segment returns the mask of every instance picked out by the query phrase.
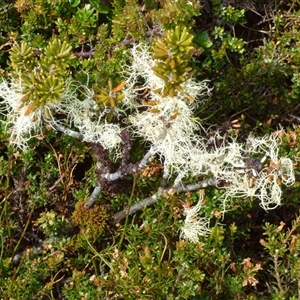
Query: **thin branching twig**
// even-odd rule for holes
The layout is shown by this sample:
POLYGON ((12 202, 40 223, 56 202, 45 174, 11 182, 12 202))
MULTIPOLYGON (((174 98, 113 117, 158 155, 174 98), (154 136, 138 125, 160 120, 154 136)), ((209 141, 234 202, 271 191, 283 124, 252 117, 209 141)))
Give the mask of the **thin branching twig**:
POLYGON ((182 192, 192 191, 210 186, 215 186, 216 184, 215 180, 212 178, 208 178, 210 179, 204 180, 196 184, 186 185, 187 186, 182 185, 177 187, 174 186, 167 188, 160 187, 155 194, 140 201, 131 206, 129 209, 127 208, 115 214, 113 218, 113 222, 111 223, 115 224, 125 218, 127 214, 132 215, 141 210, 156 203, 159 198, 167 196, 168 194, 172 194, 182 192))

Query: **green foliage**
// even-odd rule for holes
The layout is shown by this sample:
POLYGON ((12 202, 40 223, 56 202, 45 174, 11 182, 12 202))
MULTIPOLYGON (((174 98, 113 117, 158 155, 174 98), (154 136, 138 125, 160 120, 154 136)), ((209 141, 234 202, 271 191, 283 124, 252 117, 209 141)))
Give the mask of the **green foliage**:
POLYGON ((33 224, 40 227, 46 236, 50 237, 55 237, 64 232, 64 228, 68 225, 64 217, 60 216, 54 211, 53 210, 48 212, 43 212, 40 214, 40 218, 33 224))
POLYGON ((129 33, 132 38, 139 40, 143 37, 147 29, 147 23, 145 19, 141 10, 140 6, 136 0, 128 0, 122 10, 118 9, 115 13, 113 21, 112 31, 117 41, 120 41, 126 37, 129 33))
POLYGON ((123 81, 115 87, 113 87, 112 81, 110 78, 108 81, 108 88, 106 89, 101 88, 96 86, 95 89, 96 94, 93 97, 98 105, 101 106, 105 104, 106 105, 110 105, 108 106, 114 107, 120 103, 124 97, 124 95, 121 91, 124 86, 125 82, 123 81), (99 92, 99 94, 96 93, 99 92))
POLYGON ((65 283, 63 288, 63 292, 65 299, 72 300, 72 299, 76 300, 87 299, 101 299, 101 290, 97 285, 97 280, 93 278, 95 277, 93 276, 88 275, 85 271, 82 271, 74 269, 72 273, 72 275, 65 283))
POLYGON ((40 55, 39 59, 35 56, 33 48, 26 43, 16 44, 13 47, 10 55, 12 70, 13 68, 13 77, 22 79, 24 97, 21 99, 24 104, 30 103, 29 110, 25 113, 28 114, 38 108, 43 106, 48 103, 55 101, 59 101, 65 89, 65 79, 68 74, 67 68, 68 68, 73 57, 70 52, 71 48, 66 42, 62 42, 58 39, 53 39, 44 50, 44 53, 40 55))
POLYGON ((163 97, 169 96, 174 98, 175 92, 184 92, 180 84, 186 81, 189 77, 189 72, 193 69, 189 66, 192 55, 193 48, 192 43, 193 39, 193 35, 189 33, 187 28, 185 27, 176 26, 174 30, 167 31, 166 36, 163 40, 159 39, 155 41, 152 47, 153 53, 152 58, 158 60, 152 69, 159 78, 163 79, 165 83, 164 88, 155 92, 162 93, 163 97))
POLYGON ((1 1, 0 8, 0 27, 2 31, 1 40, 1 44, 3 43, 2 42, 9 33, 19 26, 19 22, 16 10, 11 2, 12 1, 3 0, 5 1, 1 1))
POLYGON ((110 9, 110 7, 106 4, 103 3, 104 1, 89 0, 89 1, 95 8, 98 12, 102 14, 106 14, 109 13, 110 9))
POLYGON ((259 241, 269 254, 268 258, 271 278, 268 279, 274 282, 273 292, 274 294, 273 299, 295 299, 297 294, 299 298, 299 291, 296 285, 293 285, 294 282, 299 282, 299 268, 300 260, 298 256, 300 245, 298 232, 300 224, 300 218, 298 213, 297 219, 293 220, 290 228, 286 228, 286 224, 281 221, 279 225, 266 223, 264 228, 265 232, 265 237, 259 241), (289 274, 288 278, 285 274, 289 274))
POLYGON ((114 0, 112 6, 113 4, 114 10, 114 14, 121 14, 125 5, 125 0, 114 0))
POLYGON ((91 7, 91 4, 86 4, 83 8, 77 7, 76 11, 70 19, 59 17, 56 21, 57 29, 62 39, 68 39, 71 44, 75 44, 77 46, 84 42, 88 40, 92 40, 97 24, 97 13, 95 8, 91 7))
POLYGON ((244 10, 239 11, 231 6, 225 7, 221 5, 219 1, 214 1, 213 11, 219 19, 209 36, 214 45, 205 51, 200 48, 202 59, 199 63, 199 70, 202 74, 210 74, 216 78, 214 82, 215 89, 214 94, 215 103, 223 109, 225 114, 229 115, 234 111, 241 111, 246 110, 247 117, 253 116, 270 118, 272 115, 277 116, 296 105, 299 92, 298 71, 299 53, 297 45, 299 34, 299 27, 296 21, 299 11, 291 9, 288 14, 283 16, 278 12, 274 10, 274 27, 272 21, 262 28, 260 34, 249 31, 249 35, 253 34, 253 38, 261 42, 259 46, 249 51, 252 41, 245 43, 242 33, 246 28, 244 10), (231 30, 227 30, 226 26, 230 26, 231 30), (224 20, 224 11, 226 11, 226 17, 224 20))
POLYGON ((245 24, 246 22, 244 16, 245 10, 243 9, 238 9, 230 5, 226 6, 222 5, 221 2, 221 1, 216 0, 218 1, 213 1, 214 3, 214 12, 219 18, 225 22, 230 22, 234 24, 245 24))
POLYGON ((40 259, 29 259, 28 255, 23 263, 23 267, 18 270, 20 273, 16 280, 8 280, 5 286, 6 288, 3 295, 12 299, 20 299, 23 297, 34 299, 39 299, 42 297, 49 296, 51 292, 52 287, 51 283, 44 285, 42 289, 40 288, 43 282, 47 277, 55 275, 57 269, 55 265, 51 262, 51 266, 40 259), (50 266, 53 269, 50 272, 50 266), (27 272, 30 270, 30 273, 27 272), (23 283, 26 282, 26 284, 23 283))
POLYGON ((160 24, 166 30, 172 29, 175 25, 189 26, 193 22, 193 18, 201 14, 201 5, 199 1, 195 0, 188 1, 182 0, 176 1, 149 1, 149 7, 153 3, 154 6, 157 2, 159 9, 153 9, 146 14, 147 18, 154 21, 156 23, 160 24))
POLYGON ((74 9, 71 2, 67 0, 52 1, 36 0, 24 1, 20 0, 15 3, 16 8, 20 14, 20 17, 23 22, 21 27, 22 37, 24 41, 31 41, 35 39, 35 36, 39 31, 42 32, 43 36, 49 38, 52 34, 55 27, 55 23, 58 17, 68 18, 74 13, 74 9))
MULTIPOLYGON (((181 84, 188 79, 193 69, 198 79, 209 78, 214 89, 204 108, 200 106, 198 114, 200 118, 218 123, 239 118, 241 125, 239 138, 244 139, 248 132, 253 131, 268 134, 278 129, 278 124, 285 126, 286 134, 281 134, 282 144, 280 154, 294 159, 294 166, 297 179, 295 186, 284 189, 283 206, 266 214, 257 203, 243 198, 227 200, 229 213, 221 220, 220 198, 225 190, 206 188, 203 204, 203 214, 211 219, 211 234, 197 243, 189 243, 178 238, 178 230, 182 225, 184 208, 196 204, 198 193, 175 194, 159 199, 154 207, 148 208, 118 224, 111 224, 113 214, 153 194, 160 187, 161 163, 156 157, 149 167, 134 175, 134 185, 130 199, 127 193, 106 191, 92 208, 84 208, 84 203, 96 183, 95 166, 89 145, 59 134, 46 126, 37 138, 29 143, 30 149, 23 154, 9 146, 10 133, 6 131, 5 116, 1 115, 0 134, 0 298, 7 299, 273 299, 299 299, 299 271, 299 182, 300 132, 299 125, 300 65, 299 35, 299 1, 286 1, 278 6, 261 6, 261 1, 249 1, 249 7, 240 1, 235 5, 225 5, 219 0, 210 1, 211 5, 201 7, 200 1, 114 0, 110 6, 107 1, 49 0, 11 1, 5 0, 0 2, 0 75, 23 80, 23 105, 32 103, 26 113, 60 99, 70 75, 80 83, 87 83, 95 89, 94 98, 100 107, 122 105, 124 74, 129 63, 129 50, 132 43, 146 42, 152 44, 155 74, 164 80, 166 88, 160 91, 165 97, 181 92, 181 84), (162 35, 160 28, 167 31, 162 35)), ((141 146, 141 140, 134 139, 130 159, 135 162, 143 156, 146 146, 141 146)), ((106 121, 115 123, 114 115, 108 113, 106 121)), ((192 178, 197 182, 203 178, 192 178)))

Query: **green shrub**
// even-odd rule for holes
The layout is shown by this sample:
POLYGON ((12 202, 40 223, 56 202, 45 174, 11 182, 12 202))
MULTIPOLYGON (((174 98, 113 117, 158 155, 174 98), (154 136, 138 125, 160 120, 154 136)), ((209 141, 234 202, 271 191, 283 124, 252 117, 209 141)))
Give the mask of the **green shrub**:
POLYGON ((111 1, 47 0, 1 1, 0 8, 0 121, 0 299, 299 299, 299 170, 299 61, 299 0, 263 5, 258 0, 226 5, 221 1, 197 1, 117 0, 111 1))

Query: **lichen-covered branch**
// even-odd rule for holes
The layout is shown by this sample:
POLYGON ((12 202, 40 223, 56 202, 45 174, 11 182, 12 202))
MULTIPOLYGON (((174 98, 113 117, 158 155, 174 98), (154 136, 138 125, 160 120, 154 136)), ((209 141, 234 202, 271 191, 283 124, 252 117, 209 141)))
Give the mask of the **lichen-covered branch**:
POLYGON ((132 215, 141 210, 156 203, 159 198, 165 196, 169 194, 173 194, 185 191, 185 192, 190 191, 194 191, 201 188, 205 188, 209 186, 215 186, 215 180, 211 178, 208 179, 200 182, 196 184, 183 186, 185 185, 178 186, 177 188, 173 186, 168 188, 166 188, 160 187, 156 193, 151 196, 144 199, 135 204, 130 207, 125 209, 120 212, 116 213, 113 218, 113 223, 115 224, 117 223, 126 217, 126 215, 132 215))
POLYGON ((96 156, 96 169, 98 184, 94 191, 87 201, 85 206, 89 207, 93 205, 101 191, 100 189, 109 190, 115 181, 122 178, 126 175, 133 174, 146 167, 150 159, 153 155, 155 153, 154 148, 151 148, 145 155, 142 160, 136 163, 129 163, 128 161, 130 157, 131 144, 129 132, 125 131, 121 131, 122 145, 123 146, 122 153, 122 158, 120 166, 116 172, 111 173, 112 170, 109 158, 108 152, 101 144, 97 143, 93 143, 91 148, 96 156))
POLYGON ((63 133, 68 136, 75 138, 82 141, 83 139, 83 135, 80 133, 70 129, 61 124, 57 122, 51 122, 51 124, 50 124, 54 129, 63 133))
POLYGON ((87 201, 85 203, 85 207, 91 207, 97 199, 97 198, 100 194, 102 189, 100 185, 97 185, 94 189, 94 190, 87 201))

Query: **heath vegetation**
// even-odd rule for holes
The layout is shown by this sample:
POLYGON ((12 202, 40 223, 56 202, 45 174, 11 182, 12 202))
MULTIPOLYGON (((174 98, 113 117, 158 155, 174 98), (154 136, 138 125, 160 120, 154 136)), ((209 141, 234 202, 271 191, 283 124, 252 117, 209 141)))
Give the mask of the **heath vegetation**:
POLYGON ((300 299, 300 223, 298 189, 300 114, 299 96, 300 92, 300 0, 278 1, 115 0, 111 1, 79 0, 3 0, 0 5, 0 195, 0 299, 271 299, 300 299))

